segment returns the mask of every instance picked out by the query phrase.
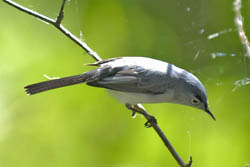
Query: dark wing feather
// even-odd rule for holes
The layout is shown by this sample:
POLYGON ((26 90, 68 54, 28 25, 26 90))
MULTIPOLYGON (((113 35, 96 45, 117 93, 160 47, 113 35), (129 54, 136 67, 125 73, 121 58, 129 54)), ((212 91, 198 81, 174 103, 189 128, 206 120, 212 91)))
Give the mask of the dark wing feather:
MULTIPOLYGON (((108 69, 106 65, 106 72, 103 72, 107 75, 103 77, 99 77, 99 79, 92 82, 88 82, 87 84, 92 86, 105 88, 124 92, 144 93, 155 94, 161 94, 166 92, 166 86, 164 80, 165 75, 163 73, 155 71, 153 72, 151 71, 138 66, 125 66, 117 68, 110 68, 108 69), (108 75, 106 74, 109 73, 108 75)), ((103 71, 102 66, 99 70, 103 71)))

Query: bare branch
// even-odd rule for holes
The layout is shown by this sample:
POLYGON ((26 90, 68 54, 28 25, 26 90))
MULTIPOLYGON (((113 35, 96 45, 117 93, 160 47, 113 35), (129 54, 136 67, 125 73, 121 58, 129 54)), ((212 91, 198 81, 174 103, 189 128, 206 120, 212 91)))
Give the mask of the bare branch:
POLYGON ((241 14, 241 0, 235 0, 234 2, 235 18, 235 23, 237 27, 238 31, 238 33, 240 40, 242 44, 246 49, 246 57, 247 55, 250 59, 250 44, 245 33, 243 26, 243 18, 241 14))
POLYGON ((60 10, 60 11, 57 18, 56 23, 57 27, 58 26, 60 25, 62 20, 64 16, 64 12, 63 9, 64 11, 65 1, 67 0, 63 0, 60 10))
POLYGON ((188 163, 186 164, 176 151, 170 142, 167 138, 163 131, 161 130, 155 118, 146 111, 144 107, 140 104, 139 104, 135 106, 131 106, 133 105, 126 104, 126 107, 131 110, 132 110, 133 114, 136 113, 142 114, 147 120, 148 122, 144 125, 148 126, 147 125, 149 122, 150 124, 159 136, 172 155, 180 166, 183 167, 191 167, 192 163, 192 157, 190 157, 190 159, 188 163))
POLYGON ((54 20, 46 16, 42 15, 37 12, 33 11, 18 4, 10 0, 2 0, 13 7, 26 13, 40 19, 41 20, 42 20, 50 24, 54 24, 54 20))
POLYGON ((50 18, 39 13, 24 7, 21 5, 16 3, 11 0, 2 0, 6 3, 16 8, 17 9, 42 20, 54 26, 78 45, 84 50, 93 58, 97 61, 98 61, 102 60, 97 53, 92 50, 87 44, 83 42, 79 39, 63 26, 62 27, 61 22, 63 18, 63 12, 65 1, 66 0, 63 0, 63 2, 60 11, 56 20, 50 18))

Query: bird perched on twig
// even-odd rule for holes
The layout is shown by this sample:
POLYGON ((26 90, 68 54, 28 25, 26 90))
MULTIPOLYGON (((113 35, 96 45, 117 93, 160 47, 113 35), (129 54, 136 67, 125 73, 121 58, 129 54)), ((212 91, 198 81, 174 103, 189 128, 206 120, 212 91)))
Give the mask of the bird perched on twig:
POLYGON ((117 99, 128 106, 129 105, 135 105, 143 103, 175 103, 194 107, 202 110, 206 112, 215 120, 215 118, 209 109, 207 97, 205 89, 202 83, 192 74, 171 64, 158 60, 142 57, 118 57, 96 62, 88 65, 99 67, 95 69, 82 74, 63 78, 55 79, 29 85, 25 87, 27 94, 31 95, 53 89, 57 88, 81 83, 85 83, 90 86, 105 88, 117 99))

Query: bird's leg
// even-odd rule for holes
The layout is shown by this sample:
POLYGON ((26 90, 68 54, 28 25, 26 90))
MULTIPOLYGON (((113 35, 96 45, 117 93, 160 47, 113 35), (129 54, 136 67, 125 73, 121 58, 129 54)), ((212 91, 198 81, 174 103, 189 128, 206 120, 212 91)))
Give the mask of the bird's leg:
POLYGON ((132 118, 135 118, 136 116, 136 112, 134 111, 133 110, 131 114, 132 118))
POLYGON ((130 105, 132 104, 126 104, 126 107, 130 110, 132 110, 132 116, 135 117, 136 113, 138 113, 144 115, 147 119, 148 120, 145 124, 145 128, 146 127, 148 128, 152 126, 152 123, 157 123, 157 121, 154 116, 151 115, 147 113, 144 107, 140 104, 130 105))

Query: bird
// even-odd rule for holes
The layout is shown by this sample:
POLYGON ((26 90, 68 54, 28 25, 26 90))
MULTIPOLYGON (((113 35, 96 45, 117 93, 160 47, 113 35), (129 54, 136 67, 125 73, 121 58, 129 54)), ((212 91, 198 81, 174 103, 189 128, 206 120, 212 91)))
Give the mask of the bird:
POLYGON ((127 106, 136 106, 137 104, 154 103, 174 103, 193 107, 204 111, 210 115, 215 120, 214 116, 210 110, 208 104, 208 100, 205 88, 199 79, 191 73, 172 64, 163 61, 145 57, 116 57, 98 61, 86 65, 92 66, 96 66, 97 68, 78 75, 55 79, 45 81, 29 85, 24 87, 27 94, 31 95, 58 88, 83 83, 85 83, 90 86, 107 89, 110 94, 119 101, 127 106))

